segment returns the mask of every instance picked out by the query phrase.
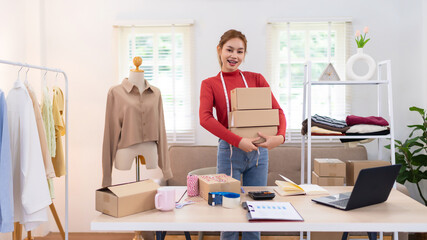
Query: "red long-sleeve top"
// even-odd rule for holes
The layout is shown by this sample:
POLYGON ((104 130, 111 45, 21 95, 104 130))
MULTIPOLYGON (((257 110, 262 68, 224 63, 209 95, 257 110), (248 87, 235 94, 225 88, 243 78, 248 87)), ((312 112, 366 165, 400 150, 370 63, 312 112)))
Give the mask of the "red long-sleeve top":
MULTIPOLYGON (((220 72, 216 76, 208 78, 202 81, 200 96, 199 119, 201 126, 216 136, 237 147, 242 138, 228 130, 228 122, 226 102, 223 86, 221 81, 220 72), (214 118, 213 113, 213 107, 216 108, 217 119, 214 118)), ((223 72, 223 75, 227 91, 228 97, 230 100, 230 93, 232 89, 246 87, 240 73, 240 69, 233 72, 223 72)), ((258 73, 248 72, 242 72, 246 80, 249 87, 269 87, 269 85, 263 76, 258 73)), ((272 109, 279 109, 279 126, 277 135, 283 135, 285 140, 286 126, 286 119, 284 113, 273 94, 272 95, 272 109)))

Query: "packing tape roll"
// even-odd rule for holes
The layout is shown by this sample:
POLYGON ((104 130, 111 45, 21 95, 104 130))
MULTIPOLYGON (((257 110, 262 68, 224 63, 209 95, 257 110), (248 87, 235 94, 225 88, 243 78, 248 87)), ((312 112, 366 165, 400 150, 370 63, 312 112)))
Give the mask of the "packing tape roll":
POLYGON ((222 204, 223 207, 228 208, 235 208, 239 206, 240 204, 240 194, 234 193, 227 193, 223 195, 222 204))

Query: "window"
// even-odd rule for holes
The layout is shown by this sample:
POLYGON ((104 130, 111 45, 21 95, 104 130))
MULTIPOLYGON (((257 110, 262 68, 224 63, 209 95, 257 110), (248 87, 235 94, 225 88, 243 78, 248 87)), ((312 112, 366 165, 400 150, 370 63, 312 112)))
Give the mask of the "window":
POLYGON ((133 61, 133 57, 140 56, 143 61, 140 68, 144 70, 145 78, 153 85, 159 88, 162 94, 164 112, 166 129, 169 143, 195 143, 195 133, 194 122, 192 112, 193 108, 192 99, 191 54, 191 25, 181 26, 167 26, 119 27, 119 71, 120 81, 129 75, 129 70, 135 68, 133 61))
MULTIPOLYGON (((285 23, 273 23, 269 24, 268 50, 268 78, 273 91, 283 110, 287 119, 287 141, 300 141, 301 137, 300 132, 301 128, 303 104, 303 96, 304 64, 308 61, 312 61, 312 79, 317 80, 328 64, 332 63, 342 80, 345 76, 345 63, 350 50, 348 41, 353 41, 352 34, 351 23, 341 22, 342 23, 314 22, 307 23, 299 22, 287 22, 285 23)), ((345 119, 345 117, 350 111, 350 93, 345 86, 316 86, 312 91, 312 114, 318 114, 332 117, 338 119, 345 119)))

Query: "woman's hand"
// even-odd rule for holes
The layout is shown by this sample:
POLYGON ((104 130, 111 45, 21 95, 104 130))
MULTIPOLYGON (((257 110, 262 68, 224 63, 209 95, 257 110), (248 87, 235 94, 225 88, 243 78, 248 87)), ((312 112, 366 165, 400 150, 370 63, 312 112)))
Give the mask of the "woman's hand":
POLYGON ((256 144, 256 146, 266 148, 270 150, 278 146, 284 142, 284 138, 283 135, 269 136, 267 136, 263 134, 260 132, 258 132, 258 135, 263 138, 267 140, 266 141, 262 143, 258 144, 256 144))
POLYGON ((259 137, 255 138, 242 138, 240 142, 239 143, 238 147, 242 150, 246 152, 250 152, 258 149, 257 146, 254 145, 253 142, 258 140, 261 138, 259 137))

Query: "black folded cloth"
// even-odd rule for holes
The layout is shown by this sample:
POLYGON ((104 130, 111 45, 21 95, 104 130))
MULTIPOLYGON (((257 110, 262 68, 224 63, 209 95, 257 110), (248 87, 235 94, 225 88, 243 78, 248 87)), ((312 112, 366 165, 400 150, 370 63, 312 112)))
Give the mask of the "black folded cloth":
MULTIPOLYGON (((378 132, 362 133, 346 133, 347 136, 364 136, 381 135, 386 135, 390 134, 390 129, 388 128, 387 130, 377 131, 378 132)), ((341 139, 339 140, 343 143, 347 142, 360 141, 365 139, 367 138, 354 138, 356 139, 351 138, 353 139, 341 139)))

